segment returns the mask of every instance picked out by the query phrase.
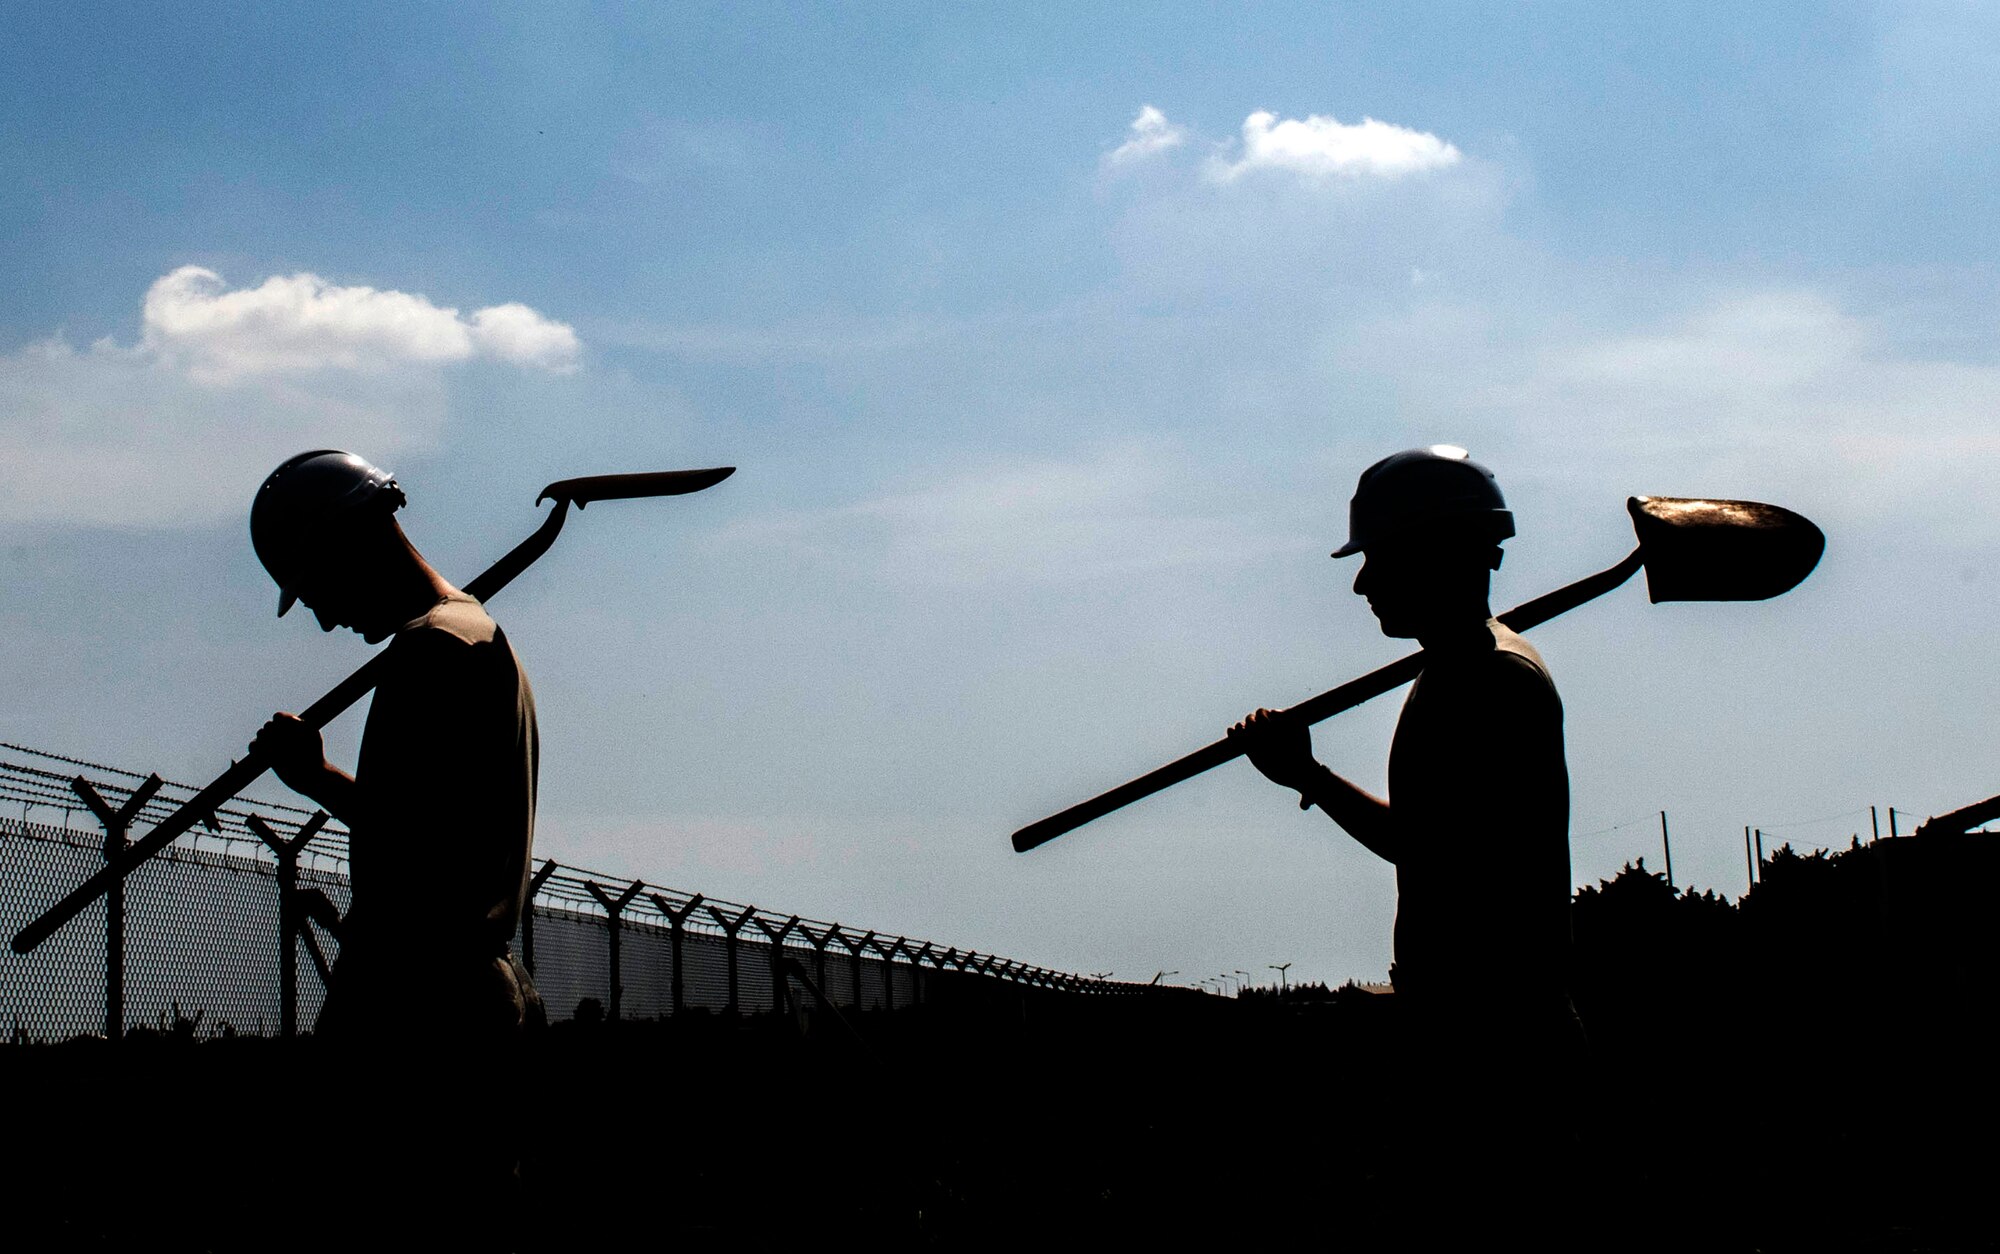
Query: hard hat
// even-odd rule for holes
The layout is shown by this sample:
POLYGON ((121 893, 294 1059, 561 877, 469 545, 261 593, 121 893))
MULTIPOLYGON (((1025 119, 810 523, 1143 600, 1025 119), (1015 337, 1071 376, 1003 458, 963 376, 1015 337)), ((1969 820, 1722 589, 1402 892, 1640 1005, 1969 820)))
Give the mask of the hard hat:
POLYGON ((264 480, 253 502, 250 520, 252 545, 262 563, 280 587, 279 616, 283 616, 298 598, 295 585, 301 573, 306 543, 323 537, 328 527, 378 509, 388 514, 406 503, 406 497, 393 476, 356 455, 338 450, 314 450, 289 458, 264 480))
POLYGON ((1331 555, 1337 559, 1398 538, 1420 535, 1471 536, 1497 543, 1515 534, 1513 520, 1492 471, 1471 460, 1465 449, 1450 445, 1436 445, 1391 454, 1362 473, 1350 506, 1350 535, 1347 543, 1331 555))

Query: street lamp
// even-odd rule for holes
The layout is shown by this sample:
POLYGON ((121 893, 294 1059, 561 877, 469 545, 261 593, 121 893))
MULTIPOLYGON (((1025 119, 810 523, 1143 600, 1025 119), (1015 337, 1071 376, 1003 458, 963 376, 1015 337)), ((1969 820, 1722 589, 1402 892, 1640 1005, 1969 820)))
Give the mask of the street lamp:
POLYGON ((1288 992, 1288 982, 1286 973, 1292 963, 1288 962, 1284 964, 1267 964, 1268 968, 1276 970, 1280 973, 1281 981, 1281 993, 1288 992))

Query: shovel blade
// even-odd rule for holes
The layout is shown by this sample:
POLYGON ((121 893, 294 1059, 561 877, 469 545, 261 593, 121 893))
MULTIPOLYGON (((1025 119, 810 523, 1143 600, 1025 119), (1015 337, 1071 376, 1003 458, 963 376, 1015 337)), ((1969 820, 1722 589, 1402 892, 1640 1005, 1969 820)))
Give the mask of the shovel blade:
POLYGON ((616 474, 569 479, 550 484, 544 488, 536 503, 551 499, 571 501, 580 509, 597 500, 626 499, 687 494, 700 491, 719 483, 734 473, 734 466, 706 469, 616 474))
POLYGON ((1751 501, 1633 496, 1628 503, 1646 571, 1649 598, 1654 604, 1670 601, 1745 601, 1769 599, 1796 587, 1812 572, 1824 551, 1825 537, 1817 526, 1799 514, 1777 506, 1751 501))

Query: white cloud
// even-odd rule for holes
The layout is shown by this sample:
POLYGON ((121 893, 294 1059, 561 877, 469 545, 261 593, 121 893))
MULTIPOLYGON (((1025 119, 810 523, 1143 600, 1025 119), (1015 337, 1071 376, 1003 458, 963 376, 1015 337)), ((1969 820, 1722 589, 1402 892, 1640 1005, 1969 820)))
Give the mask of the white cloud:
POLYGON ((1453 166, 1461 160, 1461 151, 1437 136, 1369 118, 1357 124, 1344 124, 1329 116, 1311 115, 1303 119, 1280 119, 1262 109, 1249 115, 1243 123, 1241 154, 1233 161, 1218 157, 1209 165, 1209 177, 1218 182, 1230 182, 1258 170, 1279 170, 1317 179, 1339 176, 1394 179, 1421 172, 1453 166))
POLYGON ((145 297, 143 345, 164 360, 184 365, 194 379, 218 384, 250 376, 326 369, 365 370, 411 363, 436 364, 484 356, 558 372, 574 371, 580 347, 573 330, 517 303, 477 310, 469 321, 419 295, 362 286, 337 286, 309 273, 270 277, 258 287, 228 290, 214 271, 185 265, 156 281, 145 297))
POLYGON ((567 373, 575 371, 580 346, 574 331, 565 324, 550 321, 526 305, 512 302, 480 310, 473 315, 470 332, 473 345, 482 354, 514 364, 567 373))
POLYGON ((1129 164, 1167 151, 1182 144, 1186 136, 1185 129, 1170 122, 1161 110, 1151 105, 1143 105, 1130 127, 1131 137, 1104 157, 1104 164, 1108 167, 1129 164))
POLYGON ((57 335, 0 356, 0 524, 201 525, 241 512, 246 483, 253 484, 283 457, 313 446, 358 448, 379 461, 433 446, 448 417, 441 365, 481 358, 561 373, 574 371, 579 347, 573 331, 517 303, 481 309, 468 319, 414 294, 329 284, 310 274, 271 278, 255 288, 227 290, 218 275, 190 265, 158 279, 144 298, 141 340, 130 348, 105 339, 81 350, 57 335))

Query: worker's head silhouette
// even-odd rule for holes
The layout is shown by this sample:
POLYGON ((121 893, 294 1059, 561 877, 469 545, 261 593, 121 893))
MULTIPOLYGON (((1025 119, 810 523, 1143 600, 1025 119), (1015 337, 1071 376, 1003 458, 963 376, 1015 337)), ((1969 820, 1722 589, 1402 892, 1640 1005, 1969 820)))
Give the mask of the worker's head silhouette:
POLYGON ((1500 542, 1514 534, 1513 519, 1492 473, 1454 445, 1437 445, 1392 454, 1363 471, 1350 505, 1350 538, 1333 556, 1364 555, 1364 563, 1355 580, 1354 592, 1367 598, 1386 636, 1415 638, 1486 619, 1489 575, 1501 562, 1500 542))
POLYGON ((423 565, 392 516, 407 499, 393 476, 355 455, 335 450, 314 450, 286 460, 261 484, 252 506, 250 527, 254 550, 280 588, 279 615, 301 600, 312 610, 325 631, 349 626, 372 640, 387 636, 419 606, 412 579, 423 565))

